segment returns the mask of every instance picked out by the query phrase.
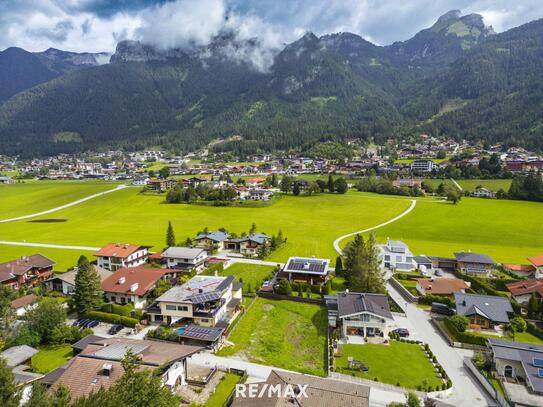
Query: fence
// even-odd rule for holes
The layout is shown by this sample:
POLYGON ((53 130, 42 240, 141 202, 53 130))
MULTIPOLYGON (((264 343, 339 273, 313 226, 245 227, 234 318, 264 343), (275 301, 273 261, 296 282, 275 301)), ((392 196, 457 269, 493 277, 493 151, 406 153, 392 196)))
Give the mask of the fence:
POLYGON ((418 298, 419 297, 415 296, 411 293, 399 282, 393 277, 391 277, 388 281, 398 292, 404 299, 405 300, 411 303, 417 302, 418 298))
POLYGON ((511 404, 501 395, 481 372, 477 368, 469 358, 464 358, 463 364, 466 368, 477 380, 481 385, 492 397, 497 403, 499 407, 511 407, 511 404))

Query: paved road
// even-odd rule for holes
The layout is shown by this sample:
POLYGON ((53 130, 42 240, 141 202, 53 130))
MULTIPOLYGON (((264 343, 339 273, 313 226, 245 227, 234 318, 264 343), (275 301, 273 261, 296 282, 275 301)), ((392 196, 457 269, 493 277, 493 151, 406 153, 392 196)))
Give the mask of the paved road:
POLYGON ((116 188, 102 192, 91 195, 69 203, 44 211, 22 216, 18 217, 0 220, 0 223, 5 223, 10 222, 27 219, 47 214, 62 210, 67 208, 84 202, 104 195, 113 192, 118 191, 127 187, 124 183, 123 185, 118 185, 116 188))
POLYGON ((100 249, 96 247, 81 246, 73 245, 60 245, 54 244, 38 243, 28 242, 4 241, 0 241, 0 244, 7 245, 23 246, 32 247, 54 248, 55 249, 68 249, 72 250, 97 251, 100 249))
POLYGON ((409 323, 413 326, 419 337, 429 344, 431 349, 453 382, 453 394, 445 399, 444 401, 459 407, 463 406, 474 407, 494 405, 495 403, 488 397, 486 393, 476 382, 463 366, 463 358, 467 355, 468 351, 454 348, 449 346, 433 326, 430 322, 428 313, 417 307, 413 304, 407 304, 395 288, 387 283, 387 289, 392 298, 403 308, 406 313, 409 323))
POLYGON ((228 257, 232 262, 233 263, 243 263, 259 265, 271 266, 274 267, 278 265, 283 268, 284 263, 279 262, 267 261, 256 259, 244 258, 232 257, 228 257))
POLYGON ((375 226, 362 230, 354 232, 338 237, 333 243, 334 248, 339 254, 343 254, 339 244, 344 239, 357 234, 361 234, 380 228, 396 221, 402 218, 411 212, 415 207, 418 201, 414 200, 411 200, 411 204, 408 209, 399 215, 385 222, 375 226))

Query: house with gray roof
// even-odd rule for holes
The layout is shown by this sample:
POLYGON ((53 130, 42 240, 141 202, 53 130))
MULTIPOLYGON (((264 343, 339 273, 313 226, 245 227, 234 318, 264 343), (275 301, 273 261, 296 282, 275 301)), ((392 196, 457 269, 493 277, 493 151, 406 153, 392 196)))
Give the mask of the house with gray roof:
POLYGON ((328 310, 328 318, 330 326, 338 329, 343 337, 353 335, 365 337, 382 336, 388 335, 389 330, 393 323, 393 317, 390 310, 387 296, 382 294, 362 293, 350 292, 346 291, 335 295, 326 295, 325 299, 328 310))
POLYGON ((235 253, 239 253, 250 256, 254 256, 258 255, 260 248, 264 245, 268 245, 271 237, 263 233, 255 233, 244 237, 238 238, 231 238, 225 241, 225 249, 230 250, 235 253))
POLYGON ((416 266, 413 254, 408 247, 403 241, 395 240, 388 240, 386 244, 380 246, 381 251, 380 256, 382 267, 393 270, 413 270, 416 266))
POLYGON ((482 328, 487 329, 491 329, 498 325, 506 324, 514 313, 509 300, 505 297, 475 294, 469 294, 456 292, 454 295, 456 306, 456 314, 468 317, 470 321, 470 327, 478 329, 482 328))
MULTIPOLYGON (((46 289, 60 292, 66 295, 72 295, 75 291, 75 278, 77 274, 77 268, 64 273, 60 273, 53 276, 44 282, 46 289)), ((94 269, 100 278, 101 283, 103 281, 113 274, 113 271, 100 267, 96 265, 93 265, 94 269)))
POLYGON ((27 345, 20 345, 18 346, 14 346, 4 350, 0 354, 0 358, 6 359, 5 360, 8 368, 12 369, 20 365, 29 364, 31 363, 31 359, 34 355, 38 353, 38 350, 34 348, 27 345))
POLYGON ((463 273, 479 277, 488 277, 490 273, 496 264, 493 259, 489 256, 485 254, 474 253, 470 252, 456 252, 454 254, 457 264, 457 268, 463 273))
POLYGON ((214 231, 214 232, 202 233, 198 235, 194 240, 198 241, 197 242, 197 247, 205 249, 209 251, 216 250, 223 250, 225 241, 228 239, 229 235, 226 231, 214 231))
POLYGON ((504 388, 510 401, 515 405, 532 406, 538 406, 542 405, 543 393, 543 346, 539 345, 495 339, 488 339, 488 345, 492 353, 493 368, 499 379, 501 379, 504 388))
POLYGON ((208 257, 207 253, 203 248, 176 247, 170 247, 160 255, 161 259, 165 260, 167 268, 186 270, 195 270, 198 272, 202 271, 205 267, 205 263, 208 257))
POLYGON ((297 257, 290 257, 284 267, 278 274, 278 279, 287 278, 290 282, 303 283, 314 285, 323 285, 329 278, 330 271, 329 267, 330 261, 329 259, 324 259, 297 257))

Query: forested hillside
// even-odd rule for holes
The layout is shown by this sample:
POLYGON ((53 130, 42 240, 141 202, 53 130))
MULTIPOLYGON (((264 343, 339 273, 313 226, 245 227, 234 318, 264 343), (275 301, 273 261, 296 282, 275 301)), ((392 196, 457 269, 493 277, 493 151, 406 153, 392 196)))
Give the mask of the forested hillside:
POLYGON ((4 152, 36 155, 103 147, 139 148, 147 145, 164 145, 176 151, 187 151, 203 145, 214 139, 239 135, 244 140, 225 143, 219 147, 249 153, 259 150, 294 149, 321 140, 371 137, 378 140, 420 132, 525 145, 543 150, 542 111, 543 21, 539 20, 500 34, 485 26, 478 15, 460 16, 458 11, 443 15, 434 25, 407 41, 386 47, 377 46, 354 34, 342 33, 318 37, 309 33, 277 53, 273 65, 264 71, 255 69, 250 63, 229 58, 225 50, 255 45, 230 43, 229 36, 219 38, 205 49, 161 51, 133 41, 120 42, 110 64, 65 72, 60 76, 15 95, 0 106, 0 147, 4 152))

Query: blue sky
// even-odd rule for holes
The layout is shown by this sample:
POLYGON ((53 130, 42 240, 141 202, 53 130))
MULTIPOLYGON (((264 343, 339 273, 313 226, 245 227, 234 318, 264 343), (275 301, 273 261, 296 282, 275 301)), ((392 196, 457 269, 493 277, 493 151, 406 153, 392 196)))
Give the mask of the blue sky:
POLYGON ((477 12, 483 15, 486 23, 493 26, 499 32, 543 16, 543 1, 539 0, 401 0, 170 0, 65 0, 0 0, 0 50, 12 46, 18 46, 32 51, 39 51, 51 47, 74 51, 113 51, 117 42, 123 39, 137 39, 162 47, 183 46, 189 43, 205 44, 214 35, 224 28, 234 28, 241 38, 259 37, 265 47, 273 48, 296 39, 308 30, 320 34, 342 31, 354 32, 373 42, 383 45, 410 38, 418 31, 431 25, 442 14, 452 9, 461 9, 463 13, 477 12))

